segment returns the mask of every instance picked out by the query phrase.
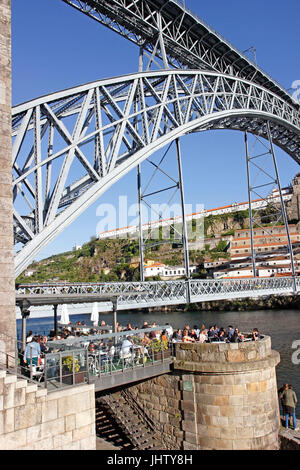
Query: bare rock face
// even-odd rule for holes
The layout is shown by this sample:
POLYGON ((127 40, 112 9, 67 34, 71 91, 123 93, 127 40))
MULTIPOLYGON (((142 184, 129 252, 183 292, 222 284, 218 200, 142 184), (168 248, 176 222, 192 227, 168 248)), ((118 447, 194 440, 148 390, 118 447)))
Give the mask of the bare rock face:
POLYGON ((216 237, 221 235, 223 233, 227 232, 231 230, 238 230, 244 228, 244 226, 248 226, 249 224, 249 219, 237 220, 232 216, 228 216, 220 220, 219 219, 213 220, 211 224, 208 226, 207 231, 207 236, 212 236, 216 237))
MULTIPOLYGON (((286 209, 289 222, 290 221, 299 221, 300 219, 300 174, 297 174, 293 180, 292 182, 292 186, 293 192, 292 199, 286 203, 286 209)), ((298 227, 297 225, 297 229, 298 231, 298 227)))

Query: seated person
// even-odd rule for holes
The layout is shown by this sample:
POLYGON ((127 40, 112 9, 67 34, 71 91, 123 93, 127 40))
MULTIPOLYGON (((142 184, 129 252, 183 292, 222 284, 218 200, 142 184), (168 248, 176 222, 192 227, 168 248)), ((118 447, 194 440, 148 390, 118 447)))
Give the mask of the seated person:
POLYGON ((234 343, 241 342, 242 342, 242 339, 241 334, 238 329, 239 328, 235 328, 234 331, 234 333, 231 338, 230 342, 234 343))
POLYGON ((46 344, 48 340, 47 336, 44 336, 40 341, 41 354, 42 353, 44 353, 49 351, 49 347, 46 344))
POLYGON ((177 331, 173 333, 172 339, 172 343, 181 342, 182 340, 182 330, 178 329, 177 331))
POLYGON ((225 331, 222 329, 221 329, 218 336, 219 341, 224 342, 228 341, 227 340, 226 336, 225 335, 225 331))
POLYGON ((227 328, 227 337, 230 342, 232 336, 233 336, 234 333, 234 329, 232 325, 229 325, 227 328))
POLYGON ((189 337, 189 333, 187 329, 186 328, 183 332, 183 335, 182 342, 188 343, 192 343, 196 342, 195 339, 190 336, 189 337))
POLYGON ((206 330, 204 325, 202 325, 198 338, 198 340, 200 343, 204 343, 206 342, 208 338, 206 330))
POLYGON ((216 333, 213 326, 210 326, 207 334, 208 338, 209 341, 213 340, 216 336, 216 333))
POLYGON ((151 343, 151 341, 148 333, 145 333, 143 338, 142 341, 142 345, 145 346, 149 346, 151 343))
POLYGON ((170 341, 169 340, 168 335, 166 331, 167 330, 163 330, 161 336, 161 341, 166 342, 170 341))
POLYGON ((122 341, 121 350, 123 356, 127 356, 128 355, 132 352, 133 342, 131 338, 129 336, 122 341))
POLYGON ((96 348, 94 343, 92 342, 91 342, 88 347, 89 354, 90 353, 94 353, 96 352, 96 348))
POLYGON ((156 339, 156 332, 154 329, 152 332, 151 330, 149 334, 151 339, 156 339))
POLYGON ((192 329, 191 329, 190 333, 190 337, 196 340, 194 341, 197 341, 198 337, 196 332, 194 328, 192 329))
POLYGON ((166 331, 167 333, 169 338, 171 338, 173 334, 173 329, 171 325, 168 324, 170 323, 166 323, 167 329, 166 327, 166 331))
POLYGON ((260 336, 259 332, 257 328, 254 328, 252 332, 252 339, 253 341, 257 341, 257 340, 261 339, 261 334, 260 336))

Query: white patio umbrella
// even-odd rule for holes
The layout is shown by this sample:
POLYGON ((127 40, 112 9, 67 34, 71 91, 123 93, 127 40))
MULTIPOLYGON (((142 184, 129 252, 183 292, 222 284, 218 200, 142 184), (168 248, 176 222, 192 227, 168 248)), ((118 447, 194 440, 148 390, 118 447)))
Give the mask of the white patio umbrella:
POLYGON ((63 304, 62 306, 61 313, 60 324, 66 325, 68 324, 70 320, 69 317, 68 308, 66 304, 63 304))
POLYGON ((90 319, 93 324, 93 326, 98 326, 98 321, 99 317, 98 306, 97 302, 94 302, 92 308, 91 319, 90 319))

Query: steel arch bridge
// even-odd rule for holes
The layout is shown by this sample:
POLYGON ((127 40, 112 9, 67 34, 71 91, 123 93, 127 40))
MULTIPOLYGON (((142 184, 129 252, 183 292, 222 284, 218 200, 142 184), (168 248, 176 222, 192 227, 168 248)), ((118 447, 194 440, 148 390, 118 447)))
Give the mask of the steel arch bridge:
MULTIPOLYGON (((160 71, 145 71, 125 76, 98 81, 41 97, 13 108, 12 119, 13 152, 12 156, 15 242, 24 245, 15 257, 16 277, 20 274, 46 245, 50 242, 108 189, 127 173, 155 152, 180 136, 193 132, 211 129, 235 129, 268 138, 268 126, 273 142, 300 164, 300 118, 299 107, 292 100, 290 96, 274 85, 273 90, 268 80, 261 86, 252 74, 251 80, 242 77, 240 73, 230 75, 215 70, 181 70, 168 68, 160 71)), ((97 2, 78 2, 82 5, 97 2)), ((109 1, 112 5, 119 1, 109 1)))

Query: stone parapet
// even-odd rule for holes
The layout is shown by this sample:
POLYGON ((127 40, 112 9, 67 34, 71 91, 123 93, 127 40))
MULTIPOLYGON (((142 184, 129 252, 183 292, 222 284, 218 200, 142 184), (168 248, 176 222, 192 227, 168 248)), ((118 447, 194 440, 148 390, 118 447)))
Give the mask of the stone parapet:
POLYGON ((271 351, 271 339, 269 336, 265 336, 264 338, 258 341, 247 341, 239 343, 227 343, 223 342, 211 343, 175 343, 175 354, 177 362, 182 361, 193 362, 197 363, 204 362, 226 363, 249 362, 264 359, 270 355, 271 351))

